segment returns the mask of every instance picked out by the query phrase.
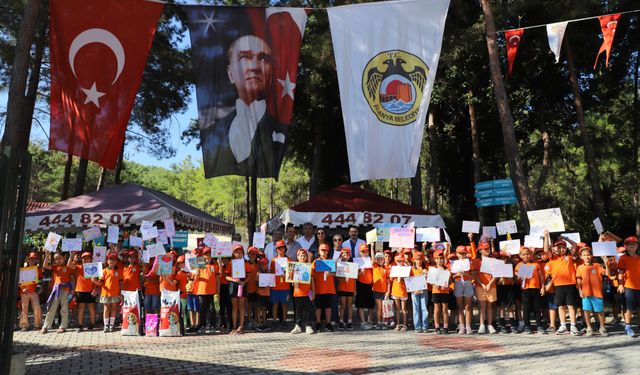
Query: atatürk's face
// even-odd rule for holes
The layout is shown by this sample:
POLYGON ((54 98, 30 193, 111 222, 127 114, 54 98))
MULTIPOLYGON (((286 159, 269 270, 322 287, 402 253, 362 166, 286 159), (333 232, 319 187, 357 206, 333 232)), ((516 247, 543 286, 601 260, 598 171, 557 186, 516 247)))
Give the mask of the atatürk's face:
POLYGON ((243 100, 247 105, 251 104, 253 101, 263 99, 265 95, 267 88, 271 82, 273 74, 273 70, 270 47, 261 39, 253 35, 249 35, 240 38, 235 41, 230 48, 228 54, 229 64, 227 68, 228 77, 231 82, 237 89, 239 98, 243 100))

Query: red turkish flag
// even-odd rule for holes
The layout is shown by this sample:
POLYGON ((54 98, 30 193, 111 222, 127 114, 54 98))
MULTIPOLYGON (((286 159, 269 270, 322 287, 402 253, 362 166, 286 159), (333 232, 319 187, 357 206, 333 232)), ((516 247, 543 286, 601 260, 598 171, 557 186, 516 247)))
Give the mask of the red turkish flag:
POLYGON ((301 51, 301 45, 307 18, 307 10, 300 8, 266 8, 267 20, 267 33, 272 51, 272 56, 274 60, 274 78, 275 94, 269 101, 269 113, 277 117, 279 123, 291 124, 299 58, 301 51))
POLYGON ((507 78, 511 75, 513 65, 517 52, 520 43, 524 32, 523 28, 518 29, 514 29, 505 31, 505 35, 507 51, 508 63, 508 71, 507 78))
POLYGON ((618 21, 621 15, 619 14, 611 14, 613 15, 598 16, 603 36, 603 42, 601 46, 595 61, 594 65, 594 69, 596 68, 598 61, 599 57, 602 52, 606 51, 606 67, 608 67, 608 63, 613 42, 618 21))
POLYGON ((159 18, 165 6, 161 3, 142 0, 50 0, 51 105, 49 149, 58 150, 94 161, 105 168, 114 169, 124 141, 125 132, 159 18))

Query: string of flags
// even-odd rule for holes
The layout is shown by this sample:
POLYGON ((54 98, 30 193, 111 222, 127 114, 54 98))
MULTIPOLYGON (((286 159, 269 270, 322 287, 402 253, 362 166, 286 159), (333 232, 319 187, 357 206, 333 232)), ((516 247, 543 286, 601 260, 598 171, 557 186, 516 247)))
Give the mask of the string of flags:
POLYGON ((606 51, 605 67, 608 67, 610 55, 618 22, 622 14, 640 12, 640 9, 623 12, 583 18, 519 28, 506 30, 504 32, 505 37, 508 62, 507 78, 510 77, 518 49, 521 43, 526 29, 545 27, 547 32, 549 47, 555 57, 556 63, 560 62, 560 51, 566 29, 569 23, 592 19, 598 19, 601 29, 603 41, 595 59, 594 68, 596 68, 601 54, 606 51))

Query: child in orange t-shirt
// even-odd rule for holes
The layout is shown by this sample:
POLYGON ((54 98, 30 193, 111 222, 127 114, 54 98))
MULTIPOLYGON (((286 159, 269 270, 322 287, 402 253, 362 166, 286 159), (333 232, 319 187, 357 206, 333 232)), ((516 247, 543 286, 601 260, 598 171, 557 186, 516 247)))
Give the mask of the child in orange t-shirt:
POLYGON ((579 293, 582 300, 582 307, 587 327, 586 336, 593 336, 593 329, 591 323, 591 313, 597 316, 600 328, 599 333, 603 336, 609 336, 605 327, 604 306, 603 299, 602 284, 603 276, 608 275, 610 271, 608 266, 606 257, 602 257, 605 265, 605 269, 599 264, 593 262, 592 249, 586 246, 580 249, 580 254, 583 264, 577 267, 576 277, 579 293))
POLYGON ((206 330, 208 321, 209 327, 211 333, 215 332, 216 313, 214 305, 213 307, 214 297, 218 291, 218 280, 220 273, 220 269, 217 263, 212 260, 210 247, 205 247, 203 251, 203 256, 205 263, 205 268, 199 268, 195 276, 195 293, 198 297, 200 310, 199 309, 198 329, 206 330))
MULTIPOLYGON (((336 277, 338 282, 337 287, 337 292, 339 296, 339 314, 338 329, 342 330, 344 329, 349 330, 353 330, 352 320, 353 306, 353 298, 355 293, 356 283, 356 279, 352 279, 343 277, 336 277)), ((342 248, 340 255, 339 260, 344 262, 348 262, 352 261, 350 249, 346 248, 342 248)))
MULTIPOLYGON (((448 326, 449 316, 449 311, 448 307, 450 290, 449 286, 445 286, 433 285, 432 290, 432 299, 434 307, 434 318, 435 334, 448 334, 449 332, 448 326), (442 315, 442 326, 440 321, 442 315)), ((442 270, 449 270, 445 263, 444 251, 438 250, 434 252, 435 268, 442 270)), ((451 276, 448 281, 451 282, 451 276)))
MULTIPOLYGON (((269 297, 270 293, 270 289, 268 286, 264 287, 260 287, 258 284, 257 293, 258 297, 257 301, 256 324, 256 330, 259 332, 264 332, 270 329, 266 324, 267 318, 267 310, 270 304, 269 297)), ((258 267, 259 273, 255 276, 259 283, 259 274, 264 273, 266 274, 269 273, 269 260, 265 255, 264 257, 260 256, 258 262, 258 267)))
MULTIPOLYGON (((364 330, 369 330, 374 326, 373 321, 373 316, 375 304, 372 288, 373 279, 372 272, 372 268, 363 268, 359 270, 358 278, 356 282, 356 286, 355 305, 357 309, 361 324, 361 328, 364 330), (365 315, 365 308, 367 312, 365 315)), ((359 248, 361 258, 366 258, 370 257, 370 252, 369 245, 362 243, 359 248)))
POLYGON ((38 267, 39 260, 39 256, 37 252, 31 252, 27 259, 27 267, 37 267, 38 283, 32 283, 20 286, 21 307, 20 318, 20 322, 19 324, 22 332, 25 332, 29 330, 28 313, 29 306, 30 304, 34 315, 34 330, 40 330, 42 326, 42 312, 39 300, 39 295, 37 292, 37 287, 39 282, 42 278, 42 269, 38 267))
MULTIPOLYGON (((314 307, 311 301, 312 285, 313 279, 310 274, 307 275, 301 275, 303 279, 307 279, 308 276, 309 283, 298 282, 294 282, 293 294, 294 304, 296 311, 296 319, 295 326, 291 333, 296 334, 303 333, 303 327, 306 334, 314 334, 315 332, 312 327, 312 324, 314 320, 314 307)), ((309 262, 309 252, 305 249, 297 249, 297 262, 309 265, 309 272, 311 269, 309 262)), ((294 279, 295 281, 294 275, 289 274, 288 279, 294 279)), ((287 272, 291 273, 292 269, 289 266, 287 272)))
POLYGON ((123 278, 122 269, 118 268, 118 256, 114 253, 110 253, 107 257, 107 268, 104 269, 102 278, 94 278, 93 283, 101 287, 100 301, 103 305, 104 333, 112 332, 119 303, 121 300, 121 290, 123 278))
POLYGON ((94 290, 96 289, 92 279, 84 277, 84 263, 92 263, 92 252, 84 252, 81 254, 76 252, 72 257, 74 261, 69 263, 69 268, 75 271, 75 276, 76 284, 75 288, 76 300, 78 304, 77 318, 78 324, 77 332, 81 332, 84 330, 83 325, 84 315, 85 309, 89 309, 90 323, 87 330, 91 331, 94 329, 95 319, 95 306, 96 300, 94 290))
POLYGON ((47 301, 49 306, 44 324, 41 333, 46 334, 51 327, 58 308, 60 306, 61 323, 57 333, 65 333, 68 326, 69 314, 68 295, 70 291, 72 271, 65 263, 65 257, 60 253, 54 254, 54 260, 55 264, 51 266, 51 252, 46 252, 43 268, 52 271, 52 275, 51 284, 53 285, 51 293, 47 301))
POLYGON ((385 255, 382 253, 376 253, 372 270, 372 278, 373 282, 372 287, 373 294, 376 305, 377 330, 387 329, 385 324, 384 326, 383 315, 382 301, 389 298, 390 292, 390 284, 388 279, 389 271, 384 265, 385 261, 385 255))
POLYGON ((186 287, 189 281, 190 275, 189 271, 184 267, 185 257, 184 255, 180 255, 177 259, 174 268, 174 280, 177 281, 177 286, 180 293, 180 301, 181 307, 180 312, 182 316, 183 323, 182 330, 189 326, 190 322, 189 318, 189 314, 187 314, 187 294, 186 287))
POLYGON ((497 332, 492 323, 495 319, 493 306, 497 299, 497 294, 496 281, 498 280, 489 273, 480 272, 483 261, 492 261, 489 257, 490 253, 490 244, 487 242, 481 242, 478 246, 476 257, 472 262, 471 273, 475 281, 475 294, 479 304, 479 308, 480 322, 478 330, 478 334, 488 333, 493 334, 497 332))
MULTIPOLYGON (((551 276, 551 283, 555 288, 555 298, 554 302, 558 307, 558 312, 560 323, 556 334, 567 334, 566 321, 566 311, 568 308, 570 319, 570 333, 575 336, 579 335, 576 324, 576 306, 580 306, 580 300, 577 288, 576 276, 576 265, 572 254, 568 253, 567 248, 567 243, 560 237, 554 244, 553 254, 549 263, 549 267, 551 276)), ((545 250, 547 253, 550 241, 545 241, 545 250)), ((545 238, 549 235, 545 230, 545 238)))
POLYGON ((530 249, 526 247, 522 247, 520 251, 521 262, 516 265, 515 272, 521 285, 524 311, 523 319, 524 323, 524 334, 532 334, 530 323, 530 316, 532 312, 535 316, 538 334, 547 334, 542 322, 540 313, 541 303, 541 296, 545 296, 544 280, 543 273, 538 263, 532 260, 532 253, 530 249), (534 267, 530 277, 524 277, 520 276, 520 271, 525 265, 527 268, 534 267))
POLYGON ((624 314, 625 322, 625 333, 631 337, 635 337, 635 333, 631 327, 631 321, 635 310, 636 316, 640 318, 640 256, 638 253, 638 240, 636 236, 629 236, 624 241, 624 246, 627 254, 621 256, 618 262, 618 279, 620 283, 618 287, 618 293, 624 293, 626 305, 626 310, 624 314))
MULTIPOLYGON (((474 287, 472 283, 472 276, 470 270, 459 272, 453 274, 454 282, 454 295, 456 298, 456 303, 458 310, 459 334, 472 334, 473 332, 471 327, 472 315, 471 303, 474 295, 474 287)), ((467 260, 471 260, 467 257, 468 251, 466 246, 461 245, 456 247, 456 254, 458 259, 453 261, 455 262, 467 260)))
POLYGON ((229 262, 226 268, 226 278, 230 283, 230 295, 232 306, 232 327, 230 333, 232 335, 244 333, 245 307, 245 297, 247 293, 245 285, 250 272, 250 266, 244 259, 244 249, 242 245, 235 245, 233 249, 232 258, 232 262, 229 262), (241 259, 241 269, 244 268, 245 278, 233 277, 233 261, 237 261, 241 259))
POLYGON ((288 309, 288 305, 290 294, 290 285, 285 282, 285 275, 280 263, 277 263, 276 259, 279 261, 285 262, 282 258, 287 258, 285 254, 286 248, 285 242, 282 240, 276 241, 276 256, 271 259, 270 269, 272 273, 278 274, 282 272, 282 275, 276 275, 276 283, 275 287, 272 287, 270 291, 270 301, 272 305, 272 313, 275 326, 279 318, 280 307, 282 312, 280 324, 282 327, 286 327, 286 321, 288 309))
MULTIPOLYGON (((407 308, 406 306, 408 298, 408 294, 402 277, 396 277, 391 279, 391 298, 395 300, 396 320, 397 324, 395 330, 397 331, 406 332, 407 328, 407 308), (402 325, 400 323, 402 317, 402 325)), ((406 266, 404 254, 398 254, 395 258, 395 266, 401 267, 406 266)))
POLYGON ((334 331, 333 323, 331 325, 331 311, 333 299, 336 293, 334 281, 334 274, 330 272, 320 272, 316 271, 317 265, 320 261, 325 261, 329 260, 328 256, 329 252, 329 247, 326 243, 319 246, 319 253, 320 257, 313 262, 312 266, 313 290, 312 294, 315 302, 316 331, 321 330, 321 316, 322 310, 324 310, 325 318, 325 326, 328 331, 334 331))

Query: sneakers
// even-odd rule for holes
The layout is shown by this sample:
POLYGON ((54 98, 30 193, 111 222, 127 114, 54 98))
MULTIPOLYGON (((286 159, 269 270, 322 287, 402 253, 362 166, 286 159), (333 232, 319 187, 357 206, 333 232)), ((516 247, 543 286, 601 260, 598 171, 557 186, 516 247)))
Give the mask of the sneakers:
POLYGON ((296 324, 292 331, 289 333, 294 334, 298 334, 302 333, 302 331, 301 327, 297 324, 296 324))
POLYGON ((64 328, 60 328, 55 332, 59 334, 67 332, 66 331, 66 329, 64 328))
POLYGON ((339 321, 337 325, 338 330, 344 330, 345 328, 345 324, 341 321, 339 321))
POLYGON ((595 334, 594 333, 592 328, 587 328, 586 331, 585 336, 587 337, 591 337, 595 334))
POLYGON ((335 330, 334 324, 328 323, 325 326, 326 330, 330 332, 334 332, 335 330))
POLYGON ((26 327, 23 327, 19 330, 22 332, 27 332, 30 330, 26 327))
POLYGON ((345 327, 347 329, 345 330, 352 331, 353 329, 353 327, 352 322, 348 322, 345 327))
POLYGON ((524 333, 527 335, 531 335, 533 333, 530 327, 529 326, 525 326, 524 329, 524 333))
POLYGON ((542 326, 541 326, 537 328, 537 334, 544 335, 548 334, 547 330, 542 326))
POLYGON ((576 336, 580 336, 581 334, 580 332, 575 325, 571 325, 570 331, 571 335, 576 336))
POLYGON ((606 328, 605 327, 601 327, 599 330, 599 334, 603 337, 608 337, 609 335, 609 334, 606 328))
POLYGON ((407 327, 404 325, 400 325, 400 332, 405 332, 407 331, 407 327))
POLYGON ((466 333, 466 331, 464 326, 460 326, 458 330, 458 334, 461 335, 467 334, 466 333))
POLYGON ((315 323, 315 331, 318 332, 322 332, 322 327, 321 323, 315 323))
POLYGON ((442 329, 442 333, 446 335, 447 334, 449 334, 449 329, 446 327, 442 329))
POLYGON ((377 324, 376 329, 379 330, 383 330, 385 328, 383 324, 377 324))
POLYGON ((491 334, 496 334, 497 332, 497 331, 494 327, 493 325, 489 325, 488 328, 488 332, 491 334))
POLYGON ((371 329, 371 325, 367 322, 364 322, 360 324, 361 331, 362 330, 369 330, 371 329))
POLYGON ((42 328, 40 332, 40 334, 47 334, 48 332, 47 328, 42 328))
POLYGON ((521 321, 518 324, 517 329, 520 333, 521 332, 524 330, 524 323, 525 322, 521 321))
POLYGON ((502 325, 500 328, 500 333, 504 334, 508 334, 509 332, 509 330, 506 325, 502 325))
POLYGON ((84 327, 82 326, 78 326, 77 330, 75 331, 78 333, 80 333, 84 331, 84 327))
POLYGON ((308 334, 314 334, 316 333, 312 327, 311 325, 307 325, 305 329, 305 333, 308 334))
POLYGON ((107 325, 104 328, 103 333, 107 333, 111 332, 111 327, 107 325))
POLYGON ((485 334, 487 332, 486 329, 485 325, 483 324, 482 323, 479 327, 478 331, 476 332, 479 334, 485 334))
POLYGON ((569 333, 565 325, 561 325, 556 331, 556 335, 561 335, 569 333))
POLYGON ((419 329, 414 330, 417 332, 415 333, 424 333, 424 332, 421 328, 419 329))
POLYGON ((94 324, 92 323, 90 324, 89 325, 87 329, 89 331, 93 331, 94 329, 94 324))
POLYGON ((471 327, 472 326, 467 326, 466 329, 466 334, 468 335, 472 335, 474 333, 471 327))
POLYGON ((401 327, 401 325, 397 325, 394 330, 396 331, 400 331, 401 327))
POLYGON ((635 333, 633 329, 632 329, 630 325, 626 325, 625 328, 625 334, 630 337, 632 338, 635 337, 635 333))

